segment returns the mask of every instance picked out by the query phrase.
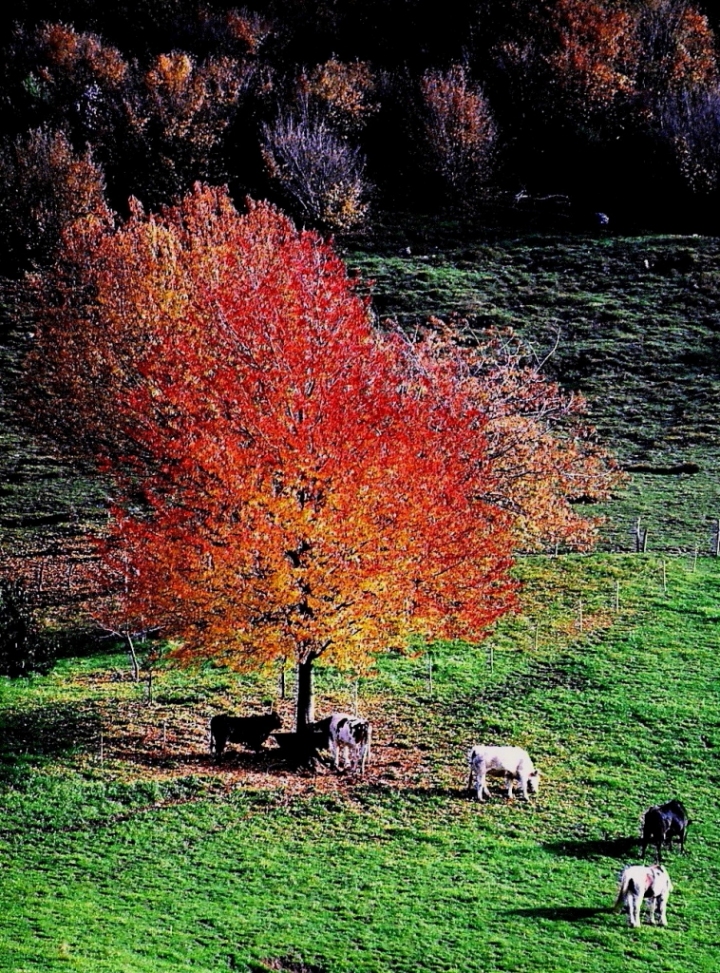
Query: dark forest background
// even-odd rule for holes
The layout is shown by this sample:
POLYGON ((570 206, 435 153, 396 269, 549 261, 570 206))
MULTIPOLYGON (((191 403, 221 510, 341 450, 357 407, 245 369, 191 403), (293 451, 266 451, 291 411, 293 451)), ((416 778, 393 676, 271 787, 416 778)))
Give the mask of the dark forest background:
POLYGON ((91 212, 126 214, 131 195, 151 210, 184 194, 196 180, 227 184, 238 203, 247 195, 271 198, 304 224, 337 234, 371 229, 382 212, 462 213, 477 219, 492 211, 522 220, 525 213, 581 229, 610 222, 613 228, 715 231, 720 169, 720 76, 717 39, 720 11, 701 0, 453 0, 441 4, 410 0, 260 0, 238 7, 222 0, 126 0, 104 5, 92 0, 26 0, 3 12, 0 99, 0 272, 10 276, 53 257, 63 224, 91 212))

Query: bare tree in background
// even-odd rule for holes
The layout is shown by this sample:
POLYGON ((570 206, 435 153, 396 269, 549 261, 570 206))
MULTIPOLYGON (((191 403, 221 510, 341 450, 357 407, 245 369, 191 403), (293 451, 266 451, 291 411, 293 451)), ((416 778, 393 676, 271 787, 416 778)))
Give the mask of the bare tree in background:
POLYGON ((342 135, 316 110, 312 110, 304 99, 295 111, 282 113, 271 123, 263 126, 263 153, 268 173, 280 188, 298 215, 310 222, 334 230, 348 230, 362 223, 367 213, 368 185, 365 178, 365 159, 359 148, 342 135))
POLYGON ((708 193, 717 189, 720 172, 720 89, 716 87, 711 89, 683 90, 669 93, 660 103, 656 110, 657 123, 661 137, 670 148, 675 161, 686 184, 693 192, 708 193))

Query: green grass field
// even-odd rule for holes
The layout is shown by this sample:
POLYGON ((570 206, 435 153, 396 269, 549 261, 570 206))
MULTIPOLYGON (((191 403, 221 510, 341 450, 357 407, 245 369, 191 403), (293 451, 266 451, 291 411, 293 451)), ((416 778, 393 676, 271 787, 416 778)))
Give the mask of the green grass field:
MULTIPOLYGON (((124 680, 125 659, 112 653, 65 660, 52 674, 21 683, 2 682, 3 737, 0 836, 0 969, 21 973, 75 970, 91 973, 153 973, 313 967, 333 973, 441 971, 665 971, 716 971, 720 941, 720 827, 717 816, 717 755, 720 744, 720 566, 715 559, 673 559, 665 567, 651 556, 533 558, 519 565, 527 585, 524 613, 507 620, 481 648, 449 643, 409 656, 387 656, 359 686, 359 709, 373 715, 378 740, 366 782, 350 781, 323 770, 318 776, 286 773, 269 754, 256 758, 236 753, 218 766, 206 755, 207 715, 230 695, 241 705, 260 704, 275 688, 274 678, 240 679, 217 672, 160 674, 151 704, 144 688, 124 680), (638 815, 647 805, 675 796, 687 803, 692 819, 686 856, 668 852, 667 863, 674 882, 667 929, 628 929, 625 918, 609 913, 621 865, 637 859, 638 815), (540 795, 528 804, 506 800, 496 784, 492 800, 480 806, 465 793, 465 753, 470 743, 510 741, 527 746, 544 774, 540 795)), ((355 684, 331 671, 320 672, 318 709, 351 704, 355 684)))

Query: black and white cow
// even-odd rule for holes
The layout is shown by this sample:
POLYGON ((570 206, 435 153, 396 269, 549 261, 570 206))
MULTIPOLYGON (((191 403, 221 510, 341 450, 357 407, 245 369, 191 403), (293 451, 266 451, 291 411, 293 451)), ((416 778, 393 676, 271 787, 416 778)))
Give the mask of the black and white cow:
POLYGON ((211 718, 210 725, 210 750, 215 752, 218 757, 222 754, 228 742, 242 744, 254 751, 259 751, 270 735, 282 726, 281 718, 277 713, 273 712, 267 714, 238 717, 232 717, 221 713, 211 718))
POLYGON ((335 768, 339 770, 349 768, 362 774, 370 755, 372 731, 368 720, 344 713, 333 713, 328 717, 315 722, 311 728, 321 742, 318 747, 329 750, 335 768), (341 768, 341 754, 343 759, 341 768))
POLYGON ((649 909, 649 920, 653 925, 658 918, 660 925, 667 926, 666 913, 667 900, 673 888, 668 872, 660 864, 651 866, 635 865, 626 867, 621 874, 619 889, 614 909, 617 912, 624 908, 628 911, 628 923, 634 927, 640 926, 640 914, 643 900, 649 909))

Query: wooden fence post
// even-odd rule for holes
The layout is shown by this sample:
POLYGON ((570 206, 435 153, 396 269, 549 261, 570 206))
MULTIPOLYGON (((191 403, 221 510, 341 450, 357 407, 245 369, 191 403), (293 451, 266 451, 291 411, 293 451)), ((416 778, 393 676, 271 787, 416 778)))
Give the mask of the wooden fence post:
POLYGON ((636 553, 645 553, 647 549, 648 528, 642 528, 640 518, 638 517, 634 528, 635 540, 635 549, 636 553))

